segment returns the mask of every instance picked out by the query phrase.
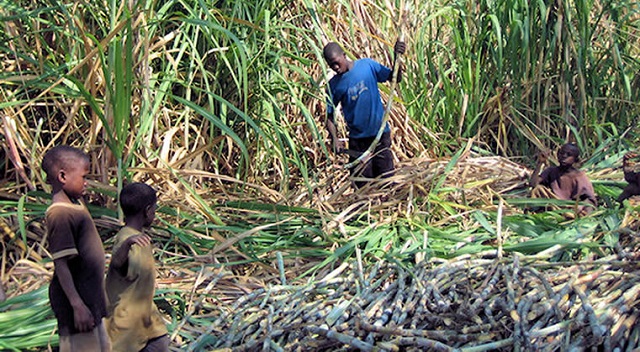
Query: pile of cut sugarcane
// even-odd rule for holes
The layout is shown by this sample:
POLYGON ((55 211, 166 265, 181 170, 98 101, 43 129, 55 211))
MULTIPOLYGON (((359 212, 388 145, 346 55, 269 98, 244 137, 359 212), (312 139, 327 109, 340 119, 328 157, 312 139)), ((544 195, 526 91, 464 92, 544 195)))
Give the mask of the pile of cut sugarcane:
POLYGON ((613 256, 588 261, 567 263, 550 263, 535 257, 515 255, 505 258, 459 258, 449 261, 438 259, 422 262, 409 271, 398 264, 382 263, 363 271, 357 264, 344 264, 320 280, 297 286, 278 285, 259 289, 240 298, 210 325, 207 332, 191 344, 191 350, 212 349, 240 351, 266 350, 285 351, 359 350, 366 351, 417 351, 560 350, 582 350, 595 346, 607 351, 635 349, 640 346, 639 300, 640 296, 640 267, 632 254, 619 253, 613 256))

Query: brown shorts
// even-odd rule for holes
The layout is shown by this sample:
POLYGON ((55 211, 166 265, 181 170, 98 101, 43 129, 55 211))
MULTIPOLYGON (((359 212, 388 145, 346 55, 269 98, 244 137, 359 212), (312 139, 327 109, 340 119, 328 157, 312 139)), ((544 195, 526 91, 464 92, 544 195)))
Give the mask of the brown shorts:
POLYGON ((111 343, 107 334, 104 324, 102 323, 91 331, 87 332, 63 336, 60 336, 59 351, 62 352, 84 352, 88 351, 105 352, 112 352, 111 343))

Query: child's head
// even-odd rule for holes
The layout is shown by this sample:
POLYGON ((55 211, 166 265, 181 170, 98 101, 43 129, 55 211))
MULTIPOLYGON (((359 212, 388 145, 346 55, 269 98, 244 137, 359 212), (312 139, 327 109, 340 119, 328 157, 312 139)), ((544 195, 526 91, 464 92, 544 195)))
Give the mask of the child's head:
POLYGON ((324 47, 323 51, 323 55, 327 63, 331 69, 335 71, 339 75, 344 73, 349 70, 349 63, 343 50, 338 44, 334 42, 330 42, 324 47))
POLYGON ((558 151, 557 154, 558 161, 561 166, 570 166, 579 161, 580 150, 575 144, 571 143, 564 144, 558 151))
POLYGON ((157 198, 156 191, 147 184, 136 182, 124 186, 120 194, 120 204, 125 217, 142 216, 144 217, 144 226, 149 226, 155 218, 155 214, 157 198))
POLYGON ((86 186, 86 177, 89 172, 89 159, 88 155, 76 148, 64 145, 60 145, 53 148, 46 152, 42 161, 42 168, 45 172, 47 182, 53 186, 55 192, 61 189, 65 192, 70 199, 77 199, 81 197, 85 190, 86 186))

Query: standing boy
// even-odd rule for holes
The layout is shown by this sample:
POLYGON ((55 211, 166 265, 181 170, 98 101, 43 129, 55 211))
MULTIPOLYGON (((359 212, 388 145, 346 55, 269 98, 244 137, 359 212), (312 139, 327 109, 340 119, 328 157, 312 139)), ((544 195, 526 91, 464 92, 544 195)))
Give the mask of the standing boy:
MULTIPOLYGON (((349 60, 340 45, 334 42, 330 42, 323 48, 323 55, 328 65, 336 74, 329 82, 329 93, 330 98, 327 105, 327 118, 326 123, 334 152, 340 149, 335 122, 335 107, 341 104, 343 113, 349 132, 349 149, 356 154, 360 154, 366 151, 374 140, 382 124, 384 110, 377 82, 384 82, 392 80, 392 70, 369 58, 365 58, 353 61, 349 60)), ((390 127, 387 123, 379 142, 375 148, 372 159, 366 162, 361 171, 361 176, 368 178, 374 178, 379 176, 388 177, 393 173, 394 167, 391 145, 390 127)), ((407 48, 404 42, 397 41, 394 47, 395 55, 403 54, 407 48)), ((350 162, 356 161, 357 156, 350 154, 350 162)), ((365 182, 356 182, 356 187, 362 187, 365 182)), ((401 82, 401 73, 399 69, 397 81, 401 82)), ((356 168, 352 168, 352 175, 356 168)))
POLYGON ((573 165, 579 161, 579 148, 574 143, 566 143, 557 151, 558 166, 551 166, 544 169, 542 173, 538 174, 541 165, 546 162, 546 155, 541 153, 531 179, 532 192, 532 196, 539 197, 547 192, 539 186, 543 186, 551 190, 551 195, 558 199, 564 200, 585 201, 589 202, 591 206, 578 206, 578 215, 584 215, 589 213, 597 206, 597 202, 594 190, 592 184, 584 172, 573 165))
POLYGON ((102 319, 106 314, 106 301, 104 287, 105 256, 102 242, 91 216, 81 199, 86 188, 86 177, 89 172, 89 157, 78 149, 68 146, 57 146, 48 151, 43 158, 42 167, 47 176, 47 182, 52 185, 52 203, 48 208, 45 216, 48 238, 48 248, 53 258, 55 271, 49 289, 50 304, 57 320, 60 339, 60 352, 112 351, 102 319))
POLYGON ((155 267, 150 237, 142 233, 143 228, 150 226, 155 218, 157 197, 154 189, 143 183, 131 183, 123 188, 120 194, 120 203, 125 219, 125 225, 116 235, 113 253, 106 280, 107 294, 110 302, 109 315, 106 321, 108 333, 113 343, 113 352, 136 352, 141 351, 152 352, 168 351, 169 341, 165 324, 153 300, 155 288, 155 267))

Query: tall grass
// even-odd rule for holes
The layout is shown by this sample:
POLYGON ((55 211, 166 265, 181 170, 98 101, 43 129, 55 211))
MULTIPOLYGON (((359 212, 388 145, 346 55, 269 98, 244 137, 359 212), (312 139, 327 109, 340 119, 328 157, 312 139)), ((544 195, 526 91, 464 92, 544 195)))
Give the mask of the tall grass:
POLYGON ((447 1, 440 3, 416 3, 413 52, 415 59, 408 62, 409 84, 404 84, 403 95, 409 103, 407 108, 411 116, 439 132, 448 131, 449 138, 479 136, 479 142, 487 145, 492 152, 507 156, 528 155, 536 148, 555 146, 565 140, 577 141, 589 152, 606 140, 602 132, 615 134, 632 126, 638 113, 637 90, 630 89, 632 82, 637 82, 638 62, 638 11, 637 5, 629 2, 616 3, 578 2, 531 2, 517 1, 483 1, 476 3, 460 1, 447 1))
MULTIPOLYGON (((626 150, 637 135, 633 122, 637 114, 638 22, 636 3, 544 2, 505 1, 472 3, 460 1, 425 2, 409 1, 366 3, 343 1, 326 4, 311 2, 209 2, 183 0, 159 3, 150 1, 64 4, 49 1, 8 3, 1 9, 4 22, 0 52, 5 65, 0 88, 4 98, 3 110, 8 120, 5 138, 18 142, 15 151, 24 162, 27 177, 6 163, 13 180, 7 188, 14 192, 24 191, 27 181, 44 189, 38 157, 53 144, 68 143, 83 147, 92 154, 95 176, 112 194, 128 179, 148 180, 165 190, 166 199, 176 197, 218 226, 229 225, 216 211, 217 192, 246 195, 255 200, 310 207, 319 205, 317 193, 330 184, 336 158, 328 155, 323 135, 324 87, 328 73, 321 56, 321 48, 328 40, 340 40, 352 57, 370 56, 389 64, 400 20, 407 28, 409 49, 405 62, 405 74, 391 118, 396 153, 404 158, 412 155, 455 156, 470 137, 474 148, 511 157, 530 156, 536 148, 551 148, 567 139, 577 141, 586 154, 596 153, 591 161, 602 160, 605 152, 626 150), (404 3, 410 4, 410 12, 401 19, 398 15, 404 3)), ((430 206, 446 206, 439 198, 441 183, 436 183, 430 206)))
MULTIPOLYGON (((123 182, 141 179, 160 189, 159 222, 154 230, 161 248, 160 260, 168 266, 199 262, 233 268, 254 265, 276 279, 276 253, 282 253, 289 280, 314 275, 341 261, 359 258, 365 262, 387 260, 409 266, 422 258, 447 258, 474 253, 496 253, 498 229, 504 232, 501 249, 561 260, 605 252, 614 244, 623 219, 622 211, 611 205, 575 221, 566 221, 561 210, 529 215, 522 209, 541 204, 490 192, 481 202, 466 201, 465 188, 474 190, 473 180, 454 186, 446 181, 470 152, 518 158, 524 164, 532 163, 535 149, 552 149, 566 140, 576 141, 586 156, 584 166, 595 181, 596 190, 607 206, 620 190, 616 180, 597 180, 599 170, 614 170, 624 152, 638 143, 640 49, 638 4, 634 2, 484 0, 477 2, 451 0, 430 1, 197 1, 191 0, 63 3, 47 0, 5 2, 1 0, 0 61, 0 96, 3 115, 0 202, 3 236, 8 239, 2 255, 12 261, 46 255, 41 245, 46 186, 39 167, 41 155, 52 146, 63 142, 83 148, 92 156, 91 209, 105 238, 117 227, 114 199, 123 182), (408 51, 404 59, 404 79, 399 86, 391 116, 394 152, 403 163, 416 159, 416 170, 444 158, 444 166, 428 177, 428 188, 413 198, 423 184, 410 182, 411 192, 394 207, 378 211, 363 193, 343 192, 348 185, 338 157, 329 154, 324 136, 325 86, 330 74, 322 58, 322 46, 329 41, 339 41, 352 59, 368 56, 389 65, 400 20, 406 28, 408 51), (505 197, 505 216, 499 219, 498 198, 505 197), (411 9, 403 19, 397 15, 407 2, 411 9)), ((390 94, 388 85, 380 86, 385 97, 390 94)))
MULTIPOLYGON (((638 11, 636 3, 485 1, 475 3, 460 1, 382 1, 376 2, 338 1, 324 4, 308 0, 294 2, 244 1, 92 2, 67 4, 43 1, 2 3, 3 30, 0 34, 0 56, 4 69, 0 76, 4 141, 15 141, 15 148, 5 143, 4 156, 17 155, 25 169, 5 161, 4 193, 22 196, 28 188, 46 189, 39 167, 41 154, 54 144, 67 143, 85 148, 91 155, 97 193, 92 203, 114 209, 113 197, 126 180, 146 180, 161 189, 161 202, 177 211, 168 213, 165 225, 170 240, 187 243, 173 247, 200 255, 231 238, 236 238, 230 250, 236 250, 234 260, 258 260, 292 244, 265 230, 246 238, 237 238, 261 221, 277 224, 282 218, 254 218, 240 226, 235 225, 245 210, 224 205, 230 200, 299 207, 317 212, 311 222, 293 226, 308 227, 323 240, 316 243, 299 242, 302 247, 342 246, 344 239, 359 233, 376 245, 403 243, 406 235, 412 238, 415 252, 425 230, 474 206, 452 202, 447 196, 455 190, 444 184, 446 173, 435 178, 424 205, 427 210, 397 232, 394 213, 390 221, 375 224, 376 230, 393 234, 390 242, 370 240, 377 236, 357 229, 371 221, 356 217, 356 226, 343 233, 328 225, 338 212, 326 201, 340 170, 334 166, 338 159, 327 152, 323 131, 325 84, 329 73, 320 53, 325 42, 339 40, 352 58, 368 56, 390 65, 399 21, 408 29, 404 76, 391 115, 395 152, 403 162, 416 155, 451 158, 451 167, 470 150, 519 158, 529 164, 536 149, 552 148, 568 140, 575 140, 587 156, 585 166, 595 168, 611 154, 617 157, 637 141, 638 89, 638 11), (405 2, 411 6, 405 17, 398 16, 405 2)), ((38 202, 42 199, 28 195, 21 202, 38 202)), ((451 255, 457 251, 437 250, 438 255, 451 255)), ((21 237, 26 239, 25 226, 20 226, 21 237)), ((390 88, 380 85, 386 97, 390 88)), ((466 231, 468 223, 457 224, 466 231)))
MULTIPOLYGON (((104 190, 96 201, 113 208, 112 197, 126 180, 147 180, 163 190, 162 199, 173 206, 196 213, 205 226, 230 226, 236 219, 220 210, 221 199, 238 199, 324 209, 319 195, 331 187, 336 159, 328 154, 323 136, 324 88, 328 74, 320 52, 326 41, 339 40, 353 58, 369 56, 390 64, 399 21, 407 28, 409 49, 405 62, 405 74, 392 115, 395 150, 399 156, 424 155, 451 157, 453 167, 465 144, 477 150, 512 157, 530 156, 538 148, 552 148, 566 139, 578 141, 592 166, 613 150, 619 155, 638 137, 633 122, 637 114, 638 28, 637 6, 633 3, 545 2, 504 1, 471 3, 460 1, 425 2, 405 1, 364 3, 344 1, 324 4, 307 0, 298 2, 210 2, 178 0, 160 3, 150 1, 64 4, 49 1, 8 3, 1 9, 4 22, 0 52, 5 66, 0 87, 6 119, 5 139, 16 141, 16 148, 5 153, 17 153, 25 165, 26 177, 6 163, 11 180, 4 189, 19 193, 30 183, 45 189, 39 167, 39 156, 53 144, 68 143, 83 147, 93 156, 93 171, 104 190), (411 10, 402 18, 398 14, 406 2, 411 10)), ((434 183, 426 206, 430 211, 425 223, 437 222, 470 205, 449 204, 443 176, 434 183)))
MULTIPOLYGON (((395 39, 401 2, 366 5, 340 1, 325 7, 307 0, 285 6, 271 2, 245 3, 171 1, 160 4, 141 1, 126 5, 111 1, 107 7, 91 3, 72 5, 41 3, 9 3, 5 8, 4 56, 21 58, 20 71, 8 66, 3 87, 6 115, 28 128, 17 132, 33 151, 25 154, 29 170, 37 170, 37 156, 52 144, 69 141, 95 149, 100 164, 95 169, 105 182, 137 177, 125 171, 136 166, 186 165, 251 181, 259 179, 286 194, 299 176, 308 191, 312 191, 318 163, 328 160, 322 133, 323 105, 322 85, 326 72, 319 50, 328 40, 340 40, 354 57, 370 56, 389 64, 391 45, 395 39), (99 148, 103 140, 109 153, 99 148)), ((478 145, 505 156, 529 155, 534 148, 551 147, 567 139, 576 140, 588 153, 607 138, 631 127, 637 112, 637 42, 637 9, 634 4, 555 3, 512 1, 469 3, 456 0, 436 3, 412 2, 407 18, 409 48, 398 108, 391 119, 399 133, 393 142, 411 156, 426 146, 435 153, 446 155, 456 151, 457 139, 476 137, 478 145), (400 124, 409 121, 409 128, 432 131, 415 137, 400 124)))
POLYGON ((46 287, 43 287, 23 295, 11 298, 4 302, 0 302, 0 344, 0 348, 7 351, 23 351, 45 346, 58 344, 58 336, 51 334, 56 325, 56 322, 49 304, 46 287))

